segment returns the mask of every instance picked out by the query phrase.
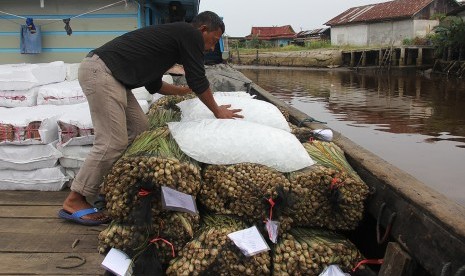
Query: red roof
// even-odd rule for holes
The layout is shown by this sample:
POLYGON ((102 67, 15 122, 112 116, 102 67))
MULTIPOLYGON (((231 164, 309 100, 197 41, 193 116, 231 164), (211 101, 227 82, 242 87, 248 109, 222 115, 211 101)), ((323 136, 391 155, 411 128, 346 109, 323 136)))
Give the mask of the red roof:
POLYGON ((289 25, 284 25, 286 26, 274 27, 252 27, 251 34, 245 37, 247 38, 258 37, 258 39, 268 40, 282 38, 293 38, 295 34, 295 33, 291 26, 289 25))
POLYGON ((347 24, 357 22, 377 21, 389 19, 404 18, 410 18, 435 1, 433 0, 396 0, 388 2, 351 8, 334 18, 324 24, 330 26, 347 24))

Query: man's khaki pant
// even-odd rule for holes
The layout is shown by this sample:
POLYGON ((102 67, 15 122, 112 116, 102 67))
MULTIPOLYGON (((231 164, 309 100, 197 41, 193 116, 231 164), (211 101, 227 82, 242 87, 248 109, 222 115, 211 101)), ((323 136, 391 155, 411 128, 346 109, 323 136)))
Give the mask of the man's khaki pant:
POLYGON ((104 177, 109 172, 114 162, 118 160, 126 149, 129 143, 131 143, 138 134, 148 129, 148 120, 132 92, 113 77, 111 72, 105 64, 95 53, 92 57, 86 57, 82 62, 79 68, 78 75, 79 82, 88 101, 95 135, 95 140, 92 148, 85 161, 80 169, 71 186, 71 190, 79 193, 84 196, 97 195, 104 177))

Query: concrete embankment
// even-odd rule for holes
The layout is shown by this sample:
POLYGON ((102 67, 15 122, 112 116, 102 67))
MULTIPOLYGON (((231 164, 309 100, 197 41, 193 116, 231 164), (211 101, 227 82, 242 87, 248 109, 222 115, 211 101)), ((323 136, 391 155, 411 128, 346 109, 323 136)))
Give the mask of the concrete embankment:
POLYGON ((252 54, 246 54, 235 52, 231 52, 231 63, 243 65, 254 65, 277 66, 304 67, 337 67, 342 65, 342 51, 337 49, 316 49, 316 50, 285 52, 260 52, 260 50, 252 54))

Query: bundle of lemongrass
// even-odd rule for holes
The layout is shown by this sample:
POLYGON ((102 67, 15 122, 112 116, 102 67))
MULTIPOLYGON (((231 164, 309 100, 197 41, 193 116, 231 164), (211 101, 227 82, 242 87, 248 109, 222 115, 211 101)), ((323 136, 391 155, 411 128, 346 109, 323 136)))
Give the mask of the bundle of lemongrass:
POLYGON ((149 128, 152 129, 157 129, 155 128, 166 126, 166 123, 171 122, 179 122, 181 119, 181 112, 173 109, 169 109, 161 108, 157 106, 153 106, 149 111, 147 115, 149 123, 149 128))
POLYGON ((320 226, 335 230, 351 230, 355 228, 363 217, 364 207, 364 202, 368 194, 368 187, 360 178, 352 168, 345 158, 341 149, 331 142, 315 141, 303 144, 305 148, 316 164, 308 168, 293 172, 289 174, 292 190, 298 200, 295 205, 295 212, 291 215, 296 225, 305 226, 320 226))
POLYGON ((185 100, 194 98, 197 96, 193 93, 188 93, 190 94, 182 95, 183 96, 177 95, 167 95, 162 97, 156 101, 151 105, 150 109, 157 108, 172 109, 177 111, 181 111, 180 110, 176 105, 176 104, 185 100))
POLYGON ((320 275, 324 268, 332 264, 338 264, 343 271, 349 271, 363 258, 355 245, 344 237, 336 233, 322 230, 301 228, 295 228, 284 234, 275 247, 273 251, 273 275, 320 275))
MULTIPOLYGON (((291 207, 285 197, 289 193, 290 183, 283 173, 263 165, 248 163, 240 163, 232 165, 207 165, 203 171, 203 176, 204 184, 201 189, 199 195, 199 201, 211 211, 217 214, 230 215, 235 215, 245 220, 250 223, 262 222, 265 218, 269 218, 270 214, 271 202, 276 202, 276 206, 274 206, 272 212, 274 220, 280 220, 279 216, 286 213, 286 209, 291 207)), ((281 228, 287 228, 292 221, 283 219, 281 228)))
POLYGON ((115 163, 110 172, 105 178, 103 186, 106 197, 107 205, 106 206, 110 216, 115 220, 128 223, 136 221, 135 215, 139 213, 145 214, 140 209, 147 209, 145 213, 150 212, 151 204, 161 201, 161 186, 166 186, 195 197, 200 189, 200 168, 197 162, 193 160, 183 153, 169 133, 168 127, 164 127, 142 133, 135 140, 128 148, 122 157, 115 163), (141 204, 146 204, 145 208, 141 208, 141 204))
POLYGON ((113 221, 104 230, 99 233, 98 240, 98 251, 102 254, 106 253, 109 249, 114 248, 122 250, 131 255, 140 247, 146 242, 150 235, 149 227, 141 226, 131 225, 120 223, 113 221))
POLYGON ((226 216, 214 216, 206 215, 204 218, 204 225, 198 236, 192 240, 179 252, 177 257, 171 261, 166 272, 167 275, 264 275, 270 275, 271 259, 268 252, 263 252, 249 257, 245 256, 227 236, 230 233, 247 228, 247 225, 240 221, 226 216))

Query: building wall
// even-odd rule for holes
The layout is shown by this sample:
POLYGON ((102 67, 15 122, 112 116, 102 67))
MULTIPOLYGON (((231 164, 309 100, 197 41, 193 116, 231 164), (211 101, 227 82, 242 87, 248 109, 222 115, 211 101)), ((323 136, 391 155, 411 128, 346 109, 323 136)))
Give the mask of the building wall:
POLYGON ((87 52, 129 31, 136 29, 142 25, 139 6, 136 2, 128 2, 126 7, 124 3, 76 18, 69 21, 73 32, 70 37, 66 33, 62 19, 69 18, 117 2, 113 0, 44 0, 44 8, 40 7, 39 0, 2 0, 0 10, 16 15, 33 18, 35 26, 41 26, 42 36, 42 54, 20 54, 20 25, 25 24, 25 20, 17 17, 1 14, 0 21, 0 53, 2 57, 0 63, 31 63, 48 62, 60 60, 68 63, 80 62, 87 52), (45 19, 56 19, 56 21, 43 20, 45 19))
POLYGON ((418 37, 425 37, 431 33, 433 32, 433 28, 439 24, 439 21, 437 20, 415 20, 414 23, 414 37, 411 38, 418 37))
POLYGON ((402 45, 402 41, 406 38, 412 38, 413 33, 413 20, 404 20, 400 21, 386 22, 370 24, 369 27, 369 33, 368 46, 373 46, 388 45, 392 44, 396 46, 402 45))
POLYGON ((331 45, 338 45, 369 46, 383 46, 393 44, 394 46, 398 46, 402 45, 404 39, 412 39, 416 37, 424 37, 432 31, 433 27, 438 24, 438 20, 416 20, 408 19, 398 21, 373 23, 369 24, 362 24, 332 27, 331 32, 331 45))
POLYGON ((356 24, 358 25, 335 26, 331 28, 331 45, 344 45, 363 46, 367 46, 368 36, 367 38, 368 30, 368 25, 364 24, 356 24))

